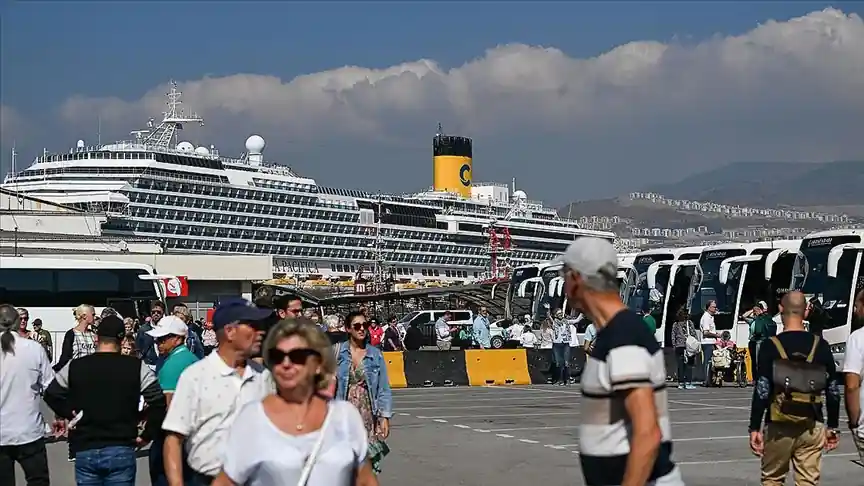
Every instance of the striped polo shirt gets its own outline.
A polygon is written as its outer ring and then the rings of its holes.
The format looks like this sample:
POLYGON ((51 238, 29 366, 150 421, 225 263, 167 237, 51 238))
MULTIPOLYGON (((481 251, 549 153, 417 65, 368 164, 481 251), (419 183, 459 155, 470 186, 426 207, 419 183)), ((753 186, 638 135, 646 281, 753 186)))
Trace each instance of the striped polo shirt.
POLYGON ((630 310, 622 310, 609 321, 606 326, 598 331, 581 379, 583 393, 580 434, 580 457, 586 486, 614 486, 622 483, 630 450, 630 421, 624 405, 624 394, 619 392, 641 387, 653 387, 658 420, 662 435, 660 450, 649 479, 649 484, 659 486, 683 486, 680 473, 671 458, 672 444, 665 380, 666 375, 663 351, 638 315, 630 310))

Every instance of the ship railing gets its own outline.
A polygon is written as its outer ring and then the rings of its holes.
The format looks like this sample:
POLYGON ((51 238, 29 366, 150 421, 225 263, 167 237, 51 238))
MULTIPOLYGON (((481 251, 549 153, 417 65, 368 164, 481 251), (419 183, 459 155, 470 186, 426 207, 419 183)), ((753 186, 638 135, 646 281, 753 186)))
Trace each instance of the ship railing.
POLYGON ((472 182, 472 186, 475 187, 493 187, 504 188, 509 190, 510 188, 511 187, 507 184, 502 183, 498 182, 472 182))
POLYGON ((255 167, 261 170, 260 172, 299 178, 300 176, 289 167, 271 162, 262 162, 255 164, 250 163, 249 159, 240 159, 225 157, 218 158, 225 164, 232 165, 239 165, 245 167, 255 167))

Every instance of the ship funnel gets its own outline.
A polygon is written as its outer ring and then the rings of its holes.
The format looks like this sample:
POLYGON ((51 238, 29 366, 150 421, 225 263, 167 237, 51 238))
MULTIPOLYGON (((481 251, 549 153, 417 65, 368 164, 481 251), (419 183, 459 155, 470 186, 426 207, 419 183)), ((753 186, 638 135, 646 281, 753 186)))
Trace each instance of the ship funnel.
POLYGON ((437 133, 433 140, 433 189, 437 191, 454 193, 467 198, 471 198, 472 176, 472 165, 473 143, 471 139, 467 137, 449 135, 445 135, 439 124, 437 133))

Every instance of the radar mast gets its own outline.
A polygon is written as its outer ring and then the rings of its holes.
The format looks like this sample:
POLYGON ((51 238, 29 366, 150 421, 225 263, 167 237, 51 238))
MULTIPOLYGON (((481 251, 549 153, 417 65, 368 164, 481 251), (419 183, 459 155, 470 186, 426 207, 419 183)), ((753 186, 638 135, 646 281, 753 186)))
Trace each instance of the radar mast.
POLYGON ((181 107, 182 103, 180 100, 182 93, 178 90, 176 81, 170 80, 170 91, 165 95, 168 97, 167 106, 162 122, 143 138, 142 143, 149 145, 165 147, 170 147, 177 130, 182 130, 185 123, 199 123, 202 127, 204 124, 203 119, 193 112, 189 117, 185 115, 181 107))

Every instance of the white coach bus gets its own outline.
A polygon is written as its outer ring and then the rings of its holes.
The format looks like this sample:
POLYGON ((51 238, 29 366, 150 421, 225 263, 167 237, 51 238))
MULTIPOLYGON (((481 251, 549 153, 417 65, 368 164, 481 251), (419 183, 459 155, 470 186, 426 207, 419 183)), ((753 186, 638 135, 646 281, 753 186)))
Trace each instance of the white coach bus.
POLYGON ((44 329, 52 333, 54 344, 54 357, 58 358, 64 333, 75 325, 73 309, 82 304, 89 304, 95 307, 97 315, 106 307, 112 307, 122 316, 142 319, 148 315, 150 303, 155 300, 164 301, 164 292, 160 280, 172 277, 156 275, 152 266, 142 264, 118 262, 30 257, 0 257, 0 302, 28 309, 31 321, 37 318, 42 320, 44 329))

